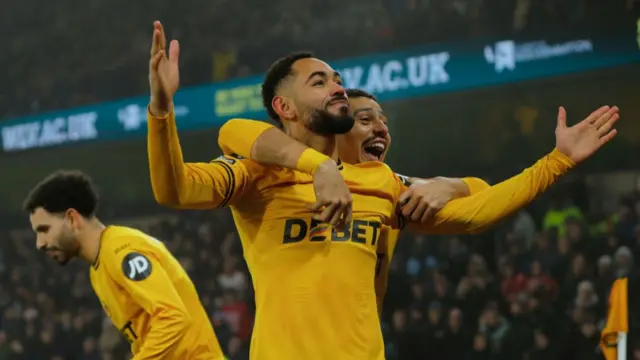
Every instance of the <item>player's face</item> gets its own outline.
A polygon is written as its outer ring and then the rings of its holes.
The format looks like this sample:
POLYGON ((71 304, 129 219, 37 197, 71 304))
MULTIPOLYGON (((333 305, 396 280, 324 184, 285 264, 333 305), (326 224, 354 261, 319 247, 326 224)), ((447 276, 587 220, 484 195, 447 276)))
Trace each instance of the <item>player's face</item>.
POLYGON ((315 133, 324 135, 343 134, 349 131, 353 125, 353 119, 349 113, 349 103, 339 74, 323 61, 313 58, 298 60, 293 66, 293 70, 296 75, 292 85, 292 95, 296 118, 306 120, 306 127, 315 133))
POLYGON ((349 99, 351 113, 355 120, 353 128, 347 133, 337 137, 338 154, 342 161, 352 164, 368 161, 384 161, 387 152, 391 143, 391 137, 388 130, 387 119, 378 103, 370 98, 363 97, 349 99))
POLYGON ((30 216, 31 225, 37 236, 36 246, 38 250, 45 252, 48 256, 57 261, 59 264, 64 265, 77 255, 79 250, 78 242, 74 234, 69 218, 68 214, 52 214, 40 207, 35 210, 30 216))

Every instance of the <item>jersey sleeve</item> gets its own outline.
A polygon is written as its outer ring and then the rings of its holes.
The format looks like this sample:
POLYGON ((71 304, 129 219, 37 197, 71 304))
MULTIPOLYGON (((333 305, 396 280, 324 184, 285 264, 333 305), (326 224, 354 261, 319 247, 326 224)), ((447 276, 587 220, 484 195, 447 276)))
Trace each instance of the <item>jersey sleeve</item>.
POLYGON ((231 119, 220 128, 218 140, 218 144, 224 154, 235 154, 250 159, 252 149, 257 139, 266 131, 274 127, 266 122, 244 119, 231 119))
MULTIPOLYGON (((474 177, 467 177, 463 178, 445 178, 443 179, 460 181, 467 189, 464 190, 465 196, 473 195, 490 188, 490 185, 482 179, 474 177)), ((409 188, 415 182, 423 179, 414 178, 395 173, 396 183, 396 195, 398 196, 409 188)), ((402 216, 398 211, 396 221, 393 223, 394 231, 403 228, 407 221, 402 216)))
POLYGON ((101 265, 105 266, 108 274, 144 311, 150 315, 150 330, 145 339, 140 350, 134 358, 135 360, 172 359, 172 354, 175 348, 190 326, 192 321, 186 308, 167 273, 170 269, 164 269, 152 248, 135 244, 136 240, 123 237, 117 241, 121 244, 129 242, 131 246, 120 246, 116 249, 107 247, 101 257, 101 265))
POLYGON ((499 221, 511 215, 534 200, 539 195, 548 189, 552 184, 576 164, 568 157, 556 149, 551 153, 538 161, 531 167, 526 169, 521 173, 511 178, 472 195, 450 201, 445 207, 438 212, 432 220, 426 223, 408 223, 411 229, 421 232, 443 234, 478 233, 494 225, 499 221))
POLYGON ((157 202, 166 206, 189 209, 202 209, 222 207, 230 204, 241 195, 251 183, 253 178, 247 167, 238 157, 222 156, 209 163, 184 163, 173 111, 165 117, 155 117, 148 112, 148 151, 150 175, 154 196, 157 202))
POLYGON ((490 186, 486 181, 485 181, 479 178, 473 177, 466 177, 461 179, 467 186, 469 191, 469 195, 473 195, 478 193, 491 187, 490 186))

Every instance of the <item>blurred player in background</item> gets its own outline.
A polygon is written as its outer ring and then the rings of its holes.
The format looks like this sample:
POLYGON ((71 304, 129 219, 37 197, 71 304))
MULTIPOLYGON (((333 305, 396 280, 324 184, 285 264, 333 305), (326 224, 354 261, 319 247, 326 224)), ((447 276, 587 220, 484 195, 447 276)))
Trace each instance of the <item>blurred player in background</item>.
POLYGON ((91 179, 82 172, 56 172, 39 183, 30 193, 24 203, 24 209, 29 212, 31 225, 37 236, 36 247, 63 266, 76 256, 91 264, 90 280, 105 312, 131 345, 134 360, 182 359, 207 360, 216 360, 224 358, 210 322, 192 282, 182 267, 161 242, 138 230, 119 226, 105 226, 96 217, 98 197, 91 179))

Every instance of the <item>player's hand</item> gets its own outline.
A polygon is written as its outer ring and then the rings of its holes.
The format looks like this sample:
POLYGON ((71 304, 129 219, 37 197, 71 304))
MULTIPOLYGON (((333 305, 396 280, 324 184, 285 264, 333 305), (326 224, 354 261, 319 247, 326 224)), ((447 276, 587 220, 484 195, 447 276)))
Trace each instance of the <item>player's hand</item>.
POLYGON ((153 115, 160 116, 166 115, 171 109, 173 105, 173 97, 179 86, 179 71, 178 67, 179 51, 179 44, 177 40, 172 40, 169 47, 169 55, 167 58, 166 49, 166 39, 162 25, 159 21, 155 21, 150 55, 149 70, 149 81, 151 94, 150 103, 150 110, 153 115))
POLYGON ((333 160, 327 160, 318 167, 313 175, 314 179, 314 186, 316 201, 309 209, 317 214, 312 217, 316 220, 330 224, 335 228, 339 230, 344 230, 352 221, 352 196, 336 164, 333 160))
POLYGON ((563 106, 559 108, 555 133, 556 137, 556 148, 569 157, 576 163, 580 163, 589 157, 605 144, 615 137, 618 132, 613 127, 616 122, 619 118, 619 109, 616 107, 603 106, 590 114, 587 118, 572 127, 567 127, 566 112, 563 106))
POLYGON ((427 180, 419 179, 413 179, 412 184, 400 197, 398 201, 401 212, 405 219, 409 219, 415 222, 426 222, 431 218, 450 201, 457 197, 457 191, 450 181, 443 179, 431 179, 427 180))

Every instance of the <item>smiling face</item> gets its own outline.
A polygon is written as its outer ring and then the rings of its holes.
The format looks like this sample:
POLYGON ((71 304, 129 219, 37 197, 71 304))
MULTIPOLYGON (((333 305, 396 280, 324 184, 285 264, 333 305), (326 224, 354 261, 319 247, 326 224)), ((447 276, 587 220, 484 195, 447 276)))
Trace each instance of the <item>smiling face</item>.
POLYGON ((339 74, 323 61, 315 58, 305 58, 296 61, 292 66, 293 75, 290 79, 284 80, 272 102, 273 107, 281 119, 287 121, 299 121, 314 133, 322 135, 344 134, 350 130, 353 125, 353 119, 349 113, 349 103, 339 74))
POLYGON ((73 214, 53 214, 48 212, 39 206, 30 216, 31 225, 37 237, 36 244, 37 249, 44 252, 61 265, 65 265, 74 257, 78 255, 79 249, 79 244, 72 227, 70 218, 73 214))
POLYGON ((391 138, 388 127, 388 121, 377 101, 366 97, 352 97, 348 100, 352 116, 355 120, 354 127, 347 133, 337 137, 337 144, 339 156, 342 161, 353 164, 369 161, 384 161, 391 142, 391 138))

